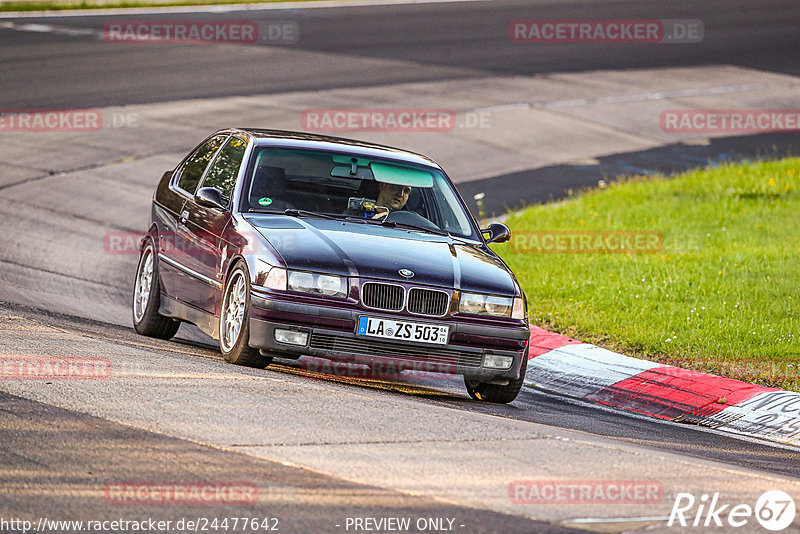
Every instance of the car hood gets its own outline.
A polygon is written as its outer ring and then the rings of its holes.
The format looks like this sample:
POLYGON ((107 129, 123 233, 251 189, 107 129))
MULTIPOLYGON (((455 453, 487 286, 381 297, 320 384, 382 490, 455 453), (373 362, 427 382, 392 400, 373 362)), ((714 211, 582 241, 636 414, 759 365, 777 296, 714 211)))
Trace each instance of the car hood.
POLYGON ((405 282, 512 296, 517 293, 515 279, 506 265, 498 258, 478 245, 470 244, 448 237, 417 231, 346 221, 310 218, 297 218, 279 215, 248 215, 244 218, 274 247, 284 260, 288 268, 367 278, 405 282), (408 269, 415 274, 409 279, 399 274, 400 269, 408 269))

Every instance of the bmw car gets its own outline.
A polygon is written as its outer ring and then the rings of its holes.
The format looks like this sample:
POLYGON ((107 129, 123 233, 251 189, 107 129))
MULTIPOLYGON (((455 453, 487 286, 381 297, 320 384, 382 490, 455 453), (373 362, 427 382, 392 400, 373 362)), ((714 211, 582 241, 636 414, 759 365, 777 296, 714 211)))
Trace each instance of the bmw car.
POLYGON ((481 230, 443 169, 430 158, 403 150, 360 141, 295 132, 254 129, 228 129, 213 133, 161 178, 153 197, 149 229, 142 240, 132 302, 133 323, 138 334, 164 339, 174 336, 181 322, 191 323, 218 341, 222 355, 229 363, 264 368, 275 358, 296 359, 307 357, 371 366, 391 361, 462 375, 469 396, 482 401, 506 403, 514 401, 523 383, 527 362, 529 332, 525 296, 511 270, 487 244, 510 240, 509 228, 496 222, 481 230))

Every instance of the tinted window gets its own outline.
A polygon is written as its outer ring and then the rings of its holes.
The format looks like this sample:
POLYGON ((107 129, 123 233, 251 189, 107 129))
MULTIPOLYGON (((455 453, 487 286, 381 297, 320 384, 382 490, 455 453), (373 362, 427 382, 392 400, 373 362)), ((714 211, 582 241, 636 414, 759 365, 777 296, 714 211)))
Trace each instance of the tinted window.
POLYGON ((178 184, 178 187, 192 194, 194 194, 205 170, 211 159, 222 144, 227 136, 215 136, 196 150, 184 164, 178 184))
POLYGON ((244 155, 247 145, 244 141, 232 136, 221 151, 211 167, 203 183, 203 187, 213 187, 219 190, 225 198, 223 204, 227 206, 233 190, 244 155))

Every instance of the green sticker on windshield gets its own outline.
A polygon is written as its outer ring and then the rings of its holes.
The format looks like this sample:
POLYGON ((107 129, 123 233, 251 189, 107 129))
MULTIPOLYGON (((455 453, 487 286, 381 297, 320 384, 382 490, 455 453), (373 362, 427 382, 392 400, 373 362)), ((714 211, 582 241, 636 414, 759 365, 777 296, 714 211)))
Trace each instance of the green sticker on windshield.
POLYGON ((269 206, 273 201, 271 198, 267 197, 263 197, 258 200, 258 204, 262 206, 269 206))

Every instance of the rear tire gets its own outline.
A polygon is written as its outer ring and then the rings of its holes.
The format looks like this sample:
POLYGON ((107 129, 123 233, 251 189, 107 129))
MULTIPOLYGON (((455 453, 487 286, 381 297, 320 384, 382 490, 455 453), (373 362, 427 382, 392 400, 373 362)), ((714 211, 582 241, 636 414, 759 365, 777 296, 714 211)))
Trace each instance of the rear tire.
POLYGON ((470 396, 474 399, 486 402, 506 404, 515 400, 519 393, 524 382, 528 358, 528 351, 526 348, 521 365, 520 376, 517 380, 512 380, 506 385, 499 385, 476 381, 469 380, 465 377, 465 386, 470 396))
POLYGON ((142 249, 136 275, 132 301, 133 324, 136 332, 142 335, 166 340, 172 338, 179 329, 180 322, 158 314, 160 303, 160 287, 157 258, 152 240, 148 238, 142 249))
POLYGON ((249 329, 250 287, 249 274, 245 263, 240 261, 235 266, 227 280, 223 294, 222 306, 220 312, 219 337, 220 349, 225 360, 233 364, 259 368, 265 368, 271 363, 273 358, 261 355, 259 350, 249 346, 249 329))

